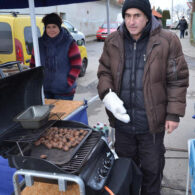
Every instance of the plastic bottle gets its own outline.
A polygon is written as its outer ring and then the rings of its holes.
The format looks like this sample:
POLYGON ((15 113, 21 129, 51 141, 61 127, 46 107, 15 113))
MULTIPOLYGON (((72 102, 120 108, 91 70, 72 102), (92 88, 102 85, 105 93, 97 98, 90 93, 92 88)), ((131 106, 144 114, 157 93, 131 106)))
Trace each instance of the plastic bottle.
POLYGON ((93 129, 99 131, 101 131, 102 135, 106 137, 107 140, 109 136, 109 129, 107 125, 103 123, 99 122, 97 124, 93 126, 93 129))

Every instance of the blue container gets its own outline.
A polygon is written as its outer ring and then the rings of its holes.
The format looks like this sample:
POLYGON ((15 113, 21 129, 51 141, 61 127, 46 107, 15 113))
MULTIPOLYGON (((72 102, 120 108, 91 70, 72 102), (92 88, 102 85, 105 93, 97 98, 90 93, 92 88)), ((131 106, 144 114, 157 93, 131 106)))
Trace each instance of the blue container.
POLYGON ((191 189, 192 195, 195 195, 195 140, 193 140, 189 143, 192 143, 190 144, 190 148, 189 163, 189 169, 190 175, 191 185, 191 189))

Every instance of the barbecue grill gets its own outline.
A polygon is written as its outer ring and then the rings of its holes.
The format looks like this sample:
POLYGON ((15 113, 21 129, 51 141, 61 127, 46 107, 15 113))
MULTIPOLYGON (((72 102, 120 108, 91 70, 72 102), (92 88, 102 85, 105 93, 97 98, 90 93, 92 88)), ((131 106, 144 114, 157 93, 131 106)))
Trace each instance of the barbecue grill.
MULTIPOLYGON (((86 192, 91 195, 96 194, 103 194, 104 185, 109 185, 109 180, 113 180, 114 177, 110 178, 112 174, 115 170, 114 166, 118 166, 120 158, 117 162, 113 154, 102 137, 100 131, 94 131, 92 128, 85 124, 73 121, 49 120, 39 128, 25 129, 20 123, 14 119, 17 115, 32 106, 42 105, 42 100, 41 93, 43 78, 43 67, 38 67, 33 69, 24 71, 0 80, 0 115, 5 117, 0 117, 0 155, 8 159, 10 167, 32 171, 71 175, 75 175, 81 178, 84 182, 86 188, 86 192), (44 136, 50 127, 61 128, 67 128, 72 130, 70 131, 79 130, 85 131, 85 135, 79 143, 75 146, 66 151, 54 148, 47 148, 43 145, 35 146, 35 142, 43 136, 44 136), (46 154, 46 158, 42 159, 41 154, 46 154)), ((119 192, 123 182, 127 184, 128 179, 130 171, 124 170, 125 173, 118 182, 119 186, 119 192)), ((121 168, 127 165, 130 167, 131 162, 126 159, 121 159, 121 168)), ((120 174, 123 171, 119 170, 120 174)))

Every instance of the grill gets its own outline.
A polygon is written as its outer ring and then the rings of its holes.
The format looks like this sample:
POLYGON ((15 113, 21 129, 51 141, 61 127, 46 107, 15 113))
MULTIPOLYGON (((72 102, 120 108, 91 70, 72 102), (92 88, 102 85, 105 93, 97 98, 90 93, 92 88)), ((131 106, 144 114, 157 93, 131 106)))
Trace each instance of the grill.
POLYGON ((0 97, 0 115, 5 117, 0 119, 0 154, 8 159, 10 166, 19 169, 23 169, 50 172, 74 174, 80 176, 84 181, 86 185, 95 190, 101 190, 104 186, 107 180, 113 164, 114 162, 114 157, 105 141, 101 139, 101 133, 92 129, 88 126, 74 121, 63 121, 49 120, 45 125, 38 129, 24 129, 19 122, 13 120, 17 115, 31 106, 42 104, 41 92, 43 77, 43 67, 40 67, 22 72, 0 80, 0 88, 1 92, 0 97), (64 151, 56 149, 52 149, 50 150, 43 146, 36 147, 34 144, 50 127, 81 129, 88 132, 87 133, 78 145, 68 151, 64 151), (40 157, 39 151, 44 152, 48 152, 48 158, 42 160, 40 157))
MULTIPOLYGON (((48 160, 40 159, 39 156, 35 156, 33 155, 35 147, 33 143, 24 143, 26 142, 16 144, 9 150, 6 152, 6 156, 8 156, 11 167, 15 167, 18 169, 32 169, 32 166, 33 170, 42 171, 62 173, 78 174, 81 168, 87 162, 89 155, 92 151, 100 139, 101 138, 101 134, 97 131, 93 131, 86 139, 82 144, 82 142, 72 151, 68 152, 60 151, 63 152, 64 153, 64 157, 63 161, 66 163, 55 164, 57 163, 52 162, 55 157, 54 155, 52 160, 48 160), (48 164, 46 168, 44 167, 46 162, 48 164), (66 160, 67 156, 70 160, 66 160), (37 164, 35 168, 33 164, 37 164), (68 161, 67 163, 65 162, 68 161)), ((62 123, 60 124, 65 126, 63 127, 70 126, 75 127, 90 128, 87 126, 76 122, 68 121, 58 121, 55 123, 62 123)), ((59 151, 57 148, 54 153, 58 153, 59 151)), ((44 146, 43 147, 46 149, 44 146)))

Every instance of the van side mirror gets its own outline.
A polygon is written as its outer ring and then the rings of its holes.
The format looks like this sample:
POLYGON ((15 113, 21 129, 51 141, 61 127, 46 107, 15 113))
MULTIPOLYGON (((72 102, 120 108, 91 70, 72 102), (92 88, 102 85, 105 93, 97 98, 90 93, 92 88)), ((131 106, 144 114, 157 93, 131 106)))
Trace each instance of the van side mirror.
POLYGON ((75 28, 73 28, 73 32, 76 33, 79 31, 75 28))

